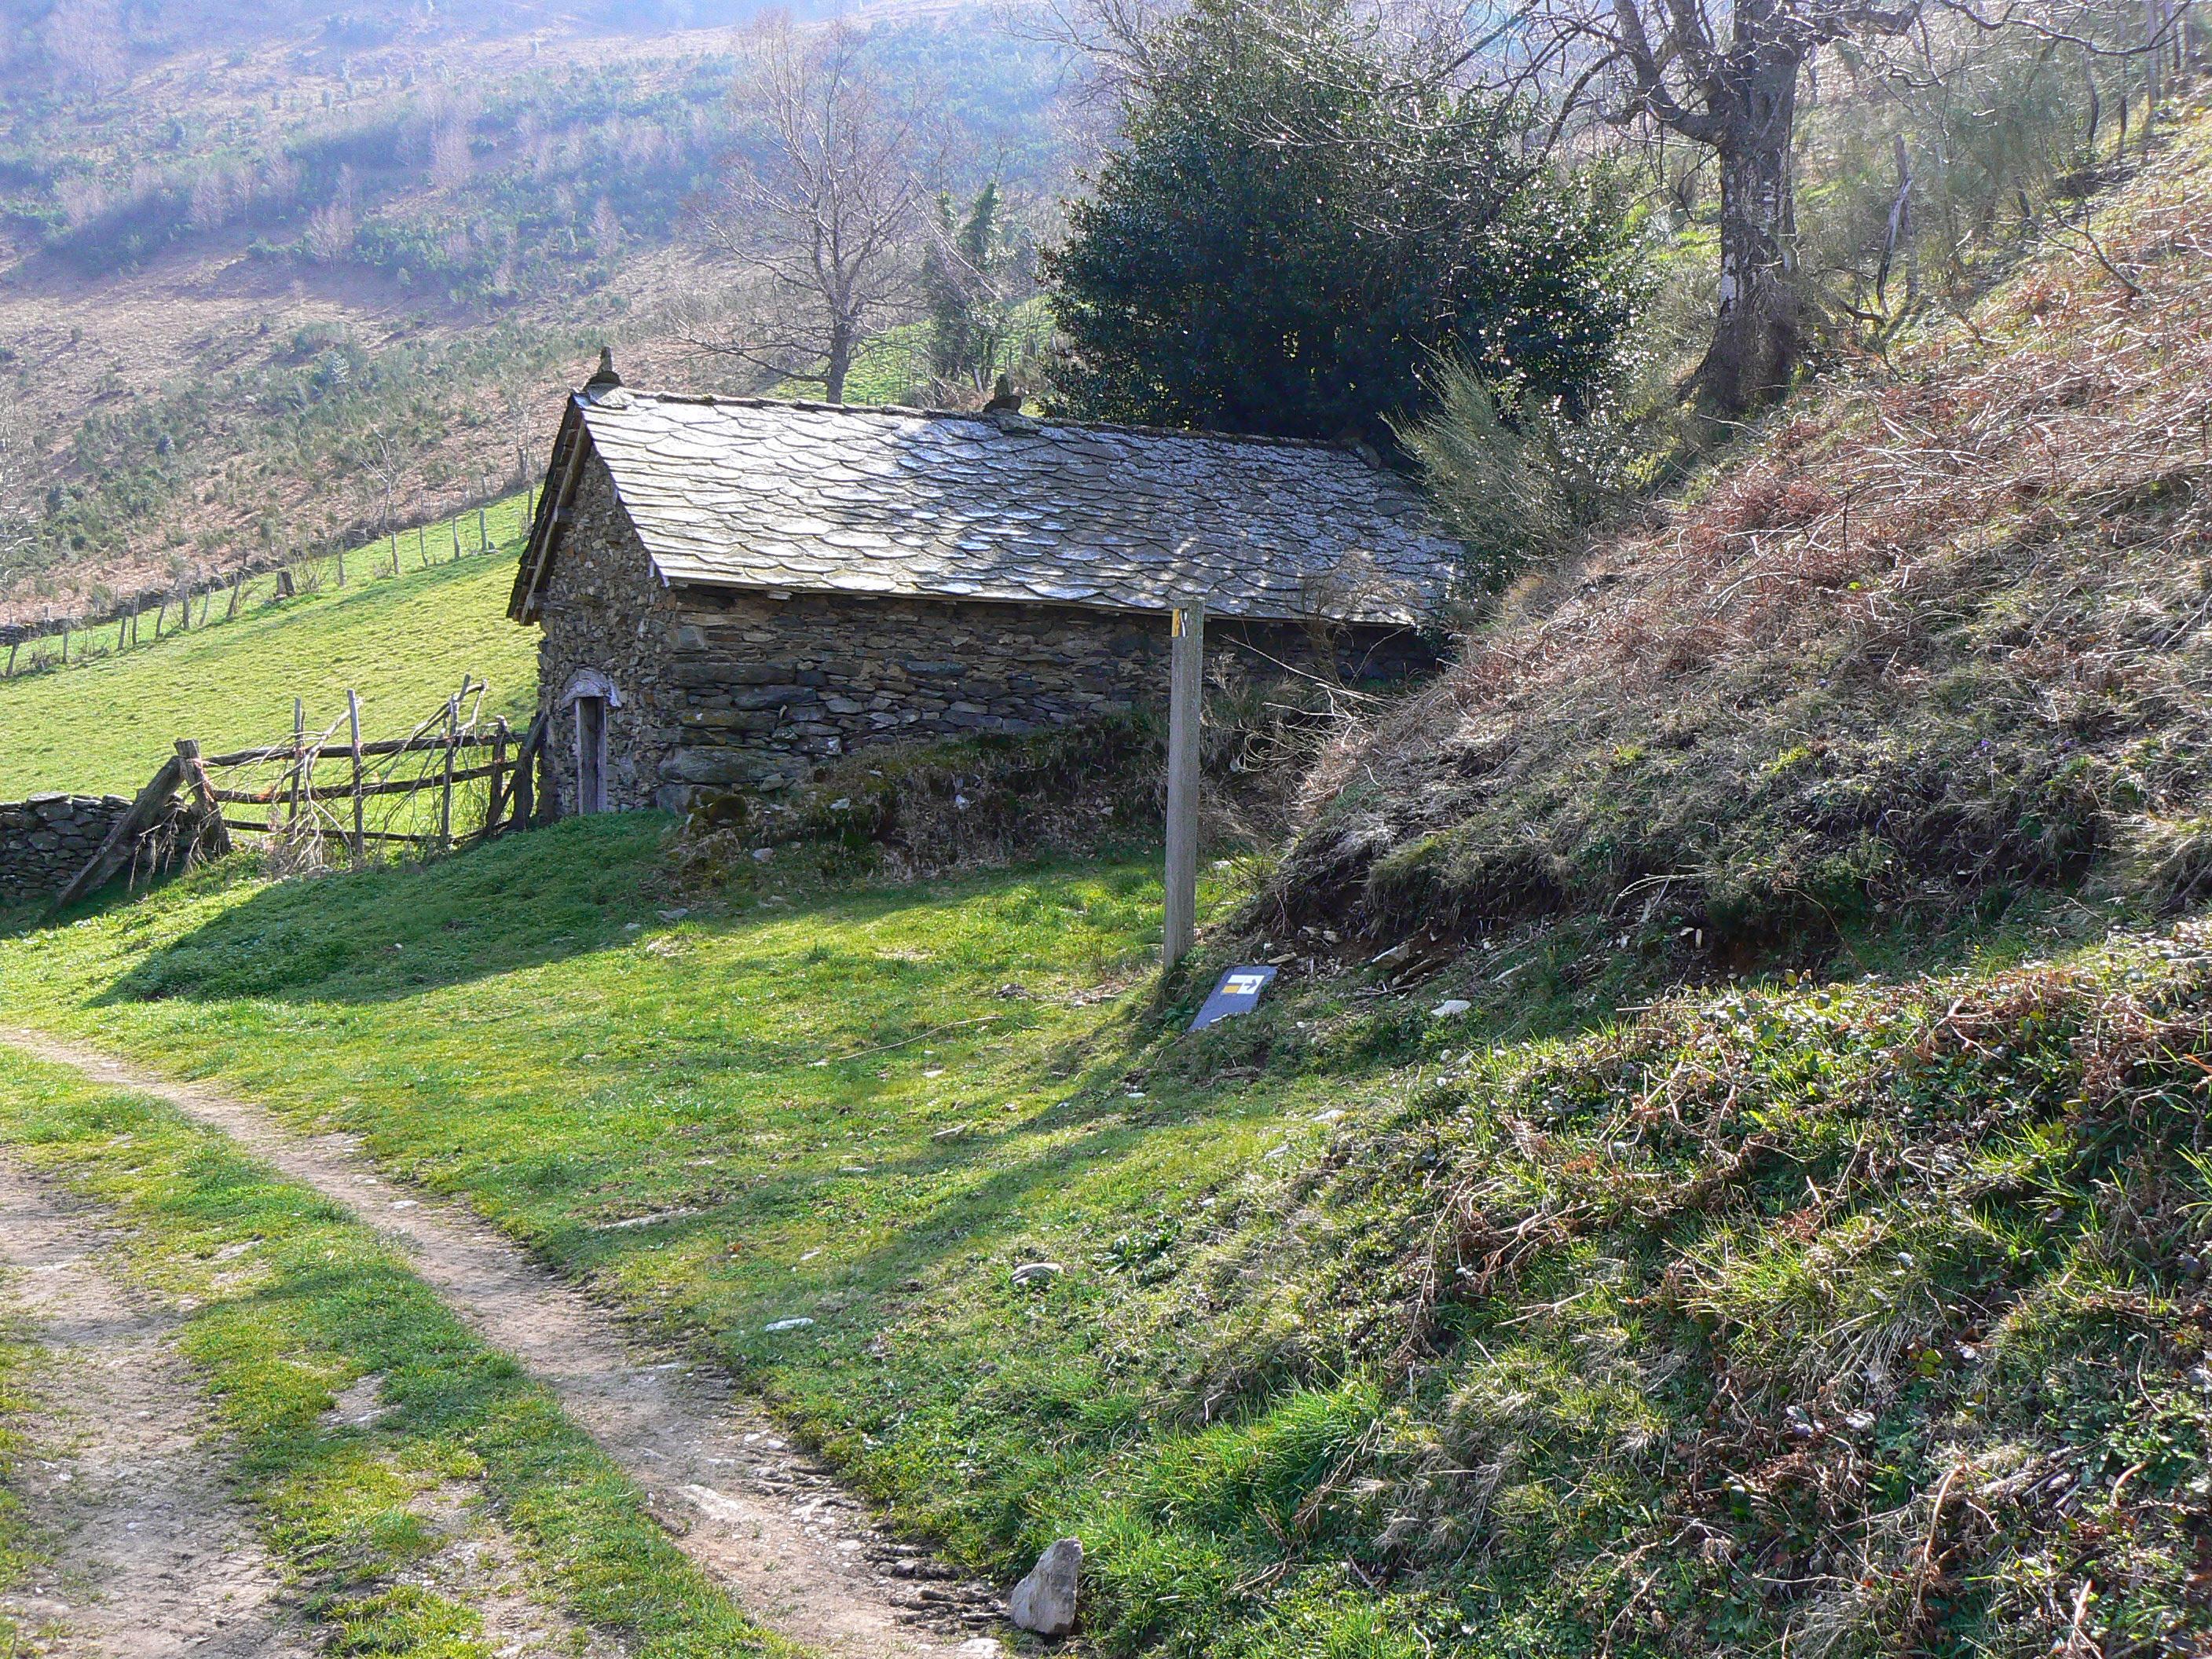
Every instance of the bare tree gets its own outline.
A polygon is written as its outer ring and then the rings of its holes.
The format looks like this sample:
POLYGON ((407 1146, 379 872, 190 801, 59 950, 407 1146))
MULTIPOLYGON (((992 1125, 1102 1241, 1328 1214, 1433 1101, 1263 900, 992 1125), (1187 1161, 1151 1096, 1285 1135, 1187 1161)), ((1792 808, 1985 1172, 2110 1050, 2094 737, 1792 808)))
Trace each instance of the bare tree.
POLYGON ((36 542, 36 521, 30 501, 40 462, 30 440, 27 422, 11 409, 0 410, 0 595, 3 595, 28 566, 36 542))
POLYGON ((864 38, 842 23, 802 32, 781 18, 759 27, 748 40, 749 60, 733 94, 743 137, 701 222, 709 245, 737 262, 748 304, 734 338, 698 342, 777 376, 820 384, 829 402, 842 401, 856 349, 870 333, 903 315, 913 305, 917 243, 927 194, 920 179, 922 106, 918 88, 894 89, 866 63, 864 38))
POLYGON ((1895 34, 1913 25, 1924 0, 1536 0, 1531 15, 1537 62, 1565 80, 1564 105, 1594 98, 1607 118, 1624 125, 1655 125, 1713 151, 1719 177, 1719 284, 1713 336, 1691 384, 1698 406, 1707 415, 1732 419, 1768 400, 1786 386, 1805 356, 1811 313, 1797 274, 1792 149, 1800 86, 1808 64, 1822 47, 1840 40, 1895 34))
POLYGON ((45 19, 46 45, 59 91, 82 91, 99 98, 115 92, 126 80, 125 36, 122 11, 114 0, 58 0, 45 19))
MULTIPOLYGON (((407 475, 409 457, 405 449, 381 423, 369 425, 363 436, 361 464, 379 492, 380 499, 380 528, 381 534, 396 537, 396 509, 398 491, 407 475)), ((397 544, 394 540, 395 568, 397 561, 397 544)))
MULTIPOLYGON (((2101 55, 2157 57, 2172 47, 2179 14, 2152 0, 2147 35, 2112 45, 2111 26, 2127 4, 2124 0, 1534 0, 1490 40, 1516 36, 1528 46, 1515 78, 1547 88, 1563 115, 1592 106, 1617 125, 1674 132, 1713 152, 1719 179, 1719 279, 1715 331, 1689 386, 1701 411, 1726 420, 1744 414, 1780 392, 1802 362, 1816 317, 1797 265, 1792 143, 1802 84, 1824 50, 1848 47, 1861 75, 1929 78, 1942 74, 1925 41, 1930 20, 1946 18, 1971 31, 2017 30, 2101 55), (1887 52, 1881 42, 1911 34, 1922 47, 1887 52)), ((1892 238, 1910 204, 1911 169, 1902 160, 1892 238)))

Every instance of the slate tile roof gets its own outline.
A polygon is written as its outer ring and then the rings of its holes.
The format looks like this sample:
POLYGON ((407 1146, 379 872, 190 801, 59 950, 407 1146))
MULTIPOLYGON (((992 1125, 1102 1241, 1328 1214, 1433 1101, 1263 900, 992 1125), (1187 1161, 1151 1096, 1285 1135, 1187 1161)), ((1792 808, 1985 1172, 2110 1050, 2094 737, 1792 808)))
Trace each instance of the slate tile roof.
MULTIPOLYGON (((1459 553, 1413 489, 1351 451, 1335 446, 932 411, 671 396, 620 387, 579 394, 562 430, 568 442, 581 425, 659 573, 671 583, 816 592, 1060 603, 1153 611, 1195 593, 1219 615, 1407 624, 1426 614, 1452 580, 1459 553)), ((525 555, 512 613, 527 620, 558 532, 558 514, 545 516, 525 555)))

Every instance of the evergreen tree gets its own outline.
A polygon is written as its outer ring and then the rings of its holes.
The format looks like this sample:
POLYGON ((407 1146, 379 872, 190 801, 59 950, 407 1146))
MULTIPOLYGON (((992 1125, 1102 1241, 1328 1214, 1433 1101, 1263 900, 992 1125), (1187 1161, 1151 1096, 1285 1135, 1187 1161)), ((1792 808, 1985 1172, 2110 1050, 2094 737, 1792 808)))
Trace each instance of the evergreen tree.
POLYGON ((1146 64, 1126 94, 1122 143, 1097 173, 1092 195, 1072 206, 1070 235, 1046 260, 1067 357, 1056 374, 1056 407, 1088 416, 1289 435, 1363 438, 1392 448, 1391 425, 1422 410, 1425 380, 1440 357, 1462 360, 1502 388, 1577 408, 1607 376, 1639 289, 1638 258, 1622 215, 1601 188, 1532 161, 1534 112, 1463 88, 1449 45, 1394 40, 1335 0, 1199 0, 1148 40, 1146 64))
POLYGON ((924 258, 921 282, 929 319, 929 352, 932 372, 940 381, 961 383, 978 391, 987 385, 1007 325, 1000 276, 1011 259, 1001 227, 1001 199, 996 181, 985 184, 963 219, 957 218, 950 193, 938 194, 936 234, 924 258))

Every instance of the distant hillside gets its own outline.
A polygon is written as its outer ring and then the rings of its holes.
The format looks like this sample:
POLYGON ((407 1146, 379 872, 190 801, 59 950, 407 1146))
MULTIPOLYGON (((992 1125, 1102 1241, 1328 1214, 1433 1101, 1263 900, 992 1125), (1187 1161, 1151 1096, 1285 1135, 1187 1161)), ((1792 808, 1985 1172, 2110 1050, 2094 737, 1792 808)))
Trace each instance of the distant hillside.
POLYGON ((1577 916, 1648 957, 1727 964, 1852 924, 1930 926, 2039 886, 2179 908, 2212 895, 2212 727, 2204 715, 2212 680, 2212 125, 2200 110, 2134 184, 2102 201, 2088 227, 2049 222, 2036 255, 1966 315, 1934 323, 1893 362, 1810 390, 1647 527, 1610 536, 1469 641, 1464 659, 1425 696, 1340 750, 1268 902, 1293 921, 1395 938, 1418 927, 1454 936, 1533 919, 1577 916))
MULTIPOLYGON (((58 0, 0 35, 0 382, 10 393, 0 441, 0 510, 33 521, 33 544, 11 553, 0 536, 0 623, 102 610, 112 597, 173 586, 178 576, 421 520, 498 491, 538 465, 560 397, 610 341, 629 370, 665 385, 727 385, 731 367, 686 346, 720 328, 731 272, 701 264, 682 240, 687 203, 710 184, 732 137, 725 108, 737 38, 727 27, 662 27, 664 8, 608 4, 556 21, 535 8, 361 7, 334 19, 283 6, 131 8, 112 52, 78 52, 77 14, 114 13, 98 0, 58 0)), ((891 71, 935 88, 958 161, 948 184, 987 169, 1036 197, 1063 167, 1056 57, 981 9, 884 7, 858 12, 891 71)), ((749 8, 684 8, 693 23, 724 24, 749 8)))
MULTIPOLYGON (((227 598, 212 600, 210 623, 154 641, 149 614, 135 649, 0 681, 0 800, 43 791, 131 793, 146 782, 180 737, 196 737, 210 753, 287 735, 297 696, 317 732, 345 713, 344 691, 360 692, 367 737, 402 736, 469 676, 490 684, 483 716, 502 714, 520 727, 535 708, 537 634, 508 622, 504 611, 524 526, 519 497, 497 504, 487 516, 492 549, 478 553, 474 514, 459 525, 465 556, 452 560, 452 526, 433 527, 422 543, 434 562, 424 568, 413 535, 401 538, 401 574, 387 576, 388 544, 357 550, 347 557, 348 586, 339 588, 331 561, 312 570, 317 590, 278 602, 272 577, 247 585, 237 617, 226 621, 227 598)), ((76 637, 76 651, 109 649, 114 629, 76 637)))

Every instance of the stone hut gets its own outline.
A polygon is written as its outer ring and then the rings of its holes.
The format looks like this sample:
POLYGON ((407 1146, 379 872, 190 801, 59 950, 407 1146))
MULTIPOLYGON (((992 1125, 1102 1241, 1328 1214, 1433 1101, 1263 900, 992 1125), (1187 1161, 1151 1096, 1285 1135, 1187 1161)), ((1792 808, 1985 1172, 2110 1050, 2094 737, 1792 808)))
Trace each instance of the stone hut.
POLYGON ((623 386, 603 358, 600 372, 568 403, 509 607, 514 620, 543 626, 539 682, 548 718, 547 775, 562 813, 689 805, 704 790, 788 785, 826 759, 878 741, 1030 730, 1128 708, 1164 696, 1170 610, 1194 597, 1206 604, 1209 655, 1231 652, 1263 673, 1307 672, 1329 659, 1353 678, 1401 675, 1431 660, 1421 628, 1453 579, 1458 554, 1414 489, 1356 452, 1335 446, 981 415, 652 393, 623 386))

